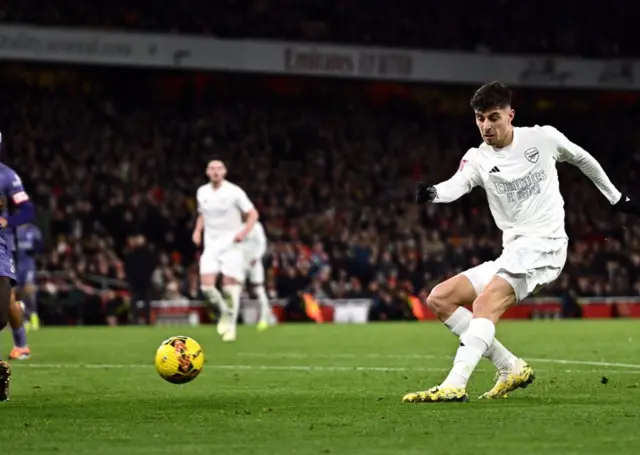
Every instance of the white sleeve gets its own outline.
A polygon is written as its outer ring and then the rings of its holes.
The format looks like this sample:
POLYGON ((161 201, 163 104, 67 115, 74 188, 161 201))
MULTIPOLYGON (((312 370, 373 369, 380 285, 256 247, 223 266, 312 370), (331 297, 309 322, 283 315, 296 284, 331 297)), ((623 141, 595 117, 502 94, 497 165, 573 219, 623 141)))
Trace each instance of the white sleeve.
POLYGON ((577 167, 589 178, 612 205, 618 202, 621 197, 621 193, 613 184, 598 161, 590 154, 580 146, 572 142, 563 134, 555 128, 551 126, 543 126, 542 128, 555 142, 557 149, 557 162, 567 162, 577 167))
POLYGON ((436 185, 435 184, 436 196, 432 202, 437 203, 444 203, 453 202, 471 191, 474 187, 482 184, 476 165, 471 158, 472 148, 461 160, 458 172, 449 179, 436 185))
POLYGON ((240 188, 238 188, 236 200, 236 205, 241 212, 245 214, 254 208, 253 204, 248 197, 245 191, 240 188))

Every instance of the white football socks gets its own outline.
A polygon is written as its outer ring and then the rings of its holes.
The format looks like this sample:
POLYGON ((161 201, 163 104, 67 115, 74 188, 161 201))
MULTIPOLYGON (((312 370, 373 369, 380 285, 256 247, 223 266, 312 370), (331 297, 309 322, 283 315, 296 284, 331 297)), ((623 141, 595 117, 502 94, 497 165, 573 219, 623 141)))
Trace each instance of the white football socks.
POLYGON ((473 317, 472 312, 464 307, 461 306, 456 309, 446 321, 444 321, 444 325, 455 335, 458 337, 462 336, 467 329, 473 317))
POLYGON ((223 291, 230 301, 231 305, 230 311, 231 315, 231 324, 235 327, 238 318, 240 306, 240 297, 242 290, 242 285, 238 284, 223 285, 223 291))
MULTIPOLYGON (((514 368, 517 362, 517 357, 496 339, 495 337, 488 350, 485 352, 484 357, 492 361, 500 372, 509 371, 514 368)), ((443 324, 449 328, 452 333, 458 337, 460 337, 466 332, 473 317, 471 311, 463 307, 458 307, 454 312, 443 324)))
POLYGON ((269 304, 269 300, 263 285, 259 285, 252 287, 255 293, 260 305, 260 321, 269 323, 270 319, 271 311, 269 304))
POLYGON ((209 302, 219 308, 220 311, 228 311, 225 304, 222 296, 216 286, 202 286, 201 290, 209 302))
POLYGON ((441 385, 459 388, 465 388, 470 376, 483 356, 489 348, 494 340, 495 334, 495 325, 491 320, 483 318, 474 318, 469 324, 468 330, 461 337, 461 341, 454 360, 454 364, 452 369, 448 376, 441 385))

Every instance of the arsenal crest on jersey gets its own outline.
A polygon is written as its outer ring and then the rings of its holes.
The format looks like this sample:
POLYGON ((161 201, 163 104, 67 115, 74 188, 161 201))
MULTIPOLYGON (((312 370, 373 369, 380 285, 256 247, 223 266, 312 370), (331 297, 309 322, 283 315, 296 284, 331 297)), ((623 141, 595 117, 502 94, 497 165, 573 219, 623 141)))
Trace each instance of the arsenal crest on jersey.
POLYGON ((537 163, 539 159, 539 152, 537 148, 530 148, 525 151, 524 154, 527 160, 533 163, 537 163))

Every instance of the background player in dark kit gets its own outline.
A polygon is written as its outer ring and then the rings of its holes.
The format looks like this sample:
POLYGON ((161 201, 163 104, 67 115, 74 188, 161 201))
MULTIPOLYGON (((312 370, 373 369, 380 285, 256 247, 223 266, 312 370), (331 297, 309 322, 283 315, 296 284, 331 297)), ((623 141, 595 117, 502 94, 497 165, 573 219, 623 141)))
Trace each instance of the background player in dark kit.
MULTIPOLYGON (((0 194, 7 203, 2 205, 0 219, 0 330, 5 327, 9 319, 9 315, 12 299, 12 288, 16 281, 16 271, 13 256, 9 248, 6 237, 7 230, 29 222, 34 219, 34 209, 29 197, 25 191, 21 180, 14 170, 0 162, 0 194), (9 213, 9 205, 11 204, 13 213, 9 213)), ((8 363, 0 360, 0 402, 9 399, 9 384, 11 373, 8 363)), ((0 148, 2 144, 2 138, 0 134, 0 148)))

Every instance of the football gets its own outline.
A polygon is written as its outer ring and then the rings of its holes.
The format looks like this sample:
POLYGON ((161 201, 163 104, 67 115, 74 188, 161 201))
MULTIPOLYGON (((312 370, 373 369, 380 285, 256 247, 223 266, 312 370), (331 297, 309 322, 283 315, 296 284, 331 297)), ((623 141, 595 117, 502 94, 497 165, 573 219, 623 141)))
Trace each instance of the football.
POLYGON ((204 356, 201 346, 193 339, 186 336, 175 336, 163 341, 156 353, 155 362, 156 368, 160 376, 165 380, 174 384, 184 384, 189 382, 196 378, 202 370, 204 363, 204 356))

